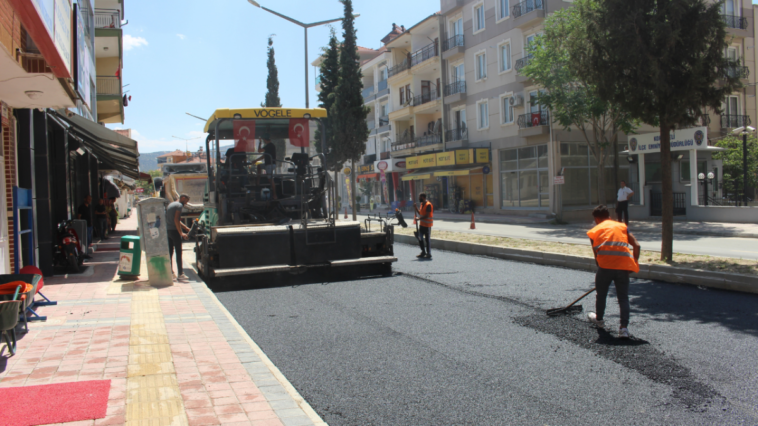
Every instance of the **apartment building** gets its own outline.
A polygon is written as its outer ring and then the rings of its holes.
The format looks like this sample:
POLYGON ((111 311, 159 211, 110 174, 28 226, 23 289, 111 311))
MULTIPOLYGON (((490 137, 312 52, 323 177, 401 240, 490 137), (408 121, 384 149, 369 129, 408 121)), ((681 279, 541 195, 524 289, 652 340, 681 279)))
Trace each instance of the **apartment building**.
MULTIPOLYGON (((617 181, 624 180, 636 191, 632 216, 642 218, 659 215, 660 184, 660 156, 653 147, 644 154, 626 150, 627 136, 621 135, 618 175, 614 173, 614 158, 606 164, 607 200, 597 200, 597 166, 580 132, 569 132, 553 124, 548 110, 535 101, 541 88, 518 71, 528 63, 527 45, 542 33, 544 21, 549 14, 561 8, 570 7, 572 2, 559 0, 441 0, 441 14, 444 24, 441 56, 445 89, 444 97, 445 151, 489 149, 493 161, 483 177, 483 197, 475 193, 471 177, 466 181, 454 175, 447 182, 447 196, 452 198, 469 184, 473 191, 462 196, 473 201, 477 211, 521 215, 550 215, 561 211, 565 219, 586 217, 586 211, 600 202, 614 203, 617 181), (555 177, 563 170, 563 183, 555 177)), ((747 88, 724 99, 722 115, 711 111, 700 128, 708 142, 693 149, 683 147, 674 154, 675 198, 680 206, 679 213, 692 218, 701 213, 696 207, 703 202, 703 187, 697 178, 700 172, 714 171, 715 182, 710 182, 708 197, 715 199, 723 197, 721 181, 722 172, 720 162, 712 159, 713 143, 732 129, 756 121, 755 86, 749 85, 756 66, 753 6, 749 0, 727 0, 723 7, 730 45, 724 55, 734 59, 742 58, 742 66, 728 71, 742 75, 747 88)), ((657 132, 655 128, 644 126, 636 131, 639 135, 657 132)))
POLYGON ((124 2, 120 0, 94 0, 96 9, 94 14, 95 32, 95 67, 97 71, 96 92, 97 121, 103 123, 124 123, 125 115, 124 108, 128 103, 128 96, 124 98, 123 87, 123 31, 120 25, 124 19, 124 2))

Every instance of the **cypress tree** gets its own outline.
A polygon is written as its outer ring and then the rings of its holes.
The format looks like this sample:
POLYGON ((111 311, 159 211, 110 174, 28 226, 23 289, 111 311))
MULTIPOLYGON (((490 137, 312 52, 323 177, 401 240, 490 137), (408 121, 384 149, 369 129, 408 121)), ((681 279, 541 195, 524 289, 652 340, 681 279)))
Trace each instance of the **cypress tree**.
MULTIPOLYGON (((321 90, 318 95, 319 107, 323 108, 329 112, 334 102, 334 94, 339 78, 339 43, 334 28, 331 28, 331 32, 328 46, 323 48, 323 61, 320 66, 320 82, 321 90)), ((334 129, 332 129, 332 121, 328 118, 324 120, 326 132, 327 146, 331 148, 331 152, 325 153, 327 160, 327 169, 333 171, 339 170, 344 160, 334 144, 334 129)), ((317 152, 323 153, 323 148, 321 145, 321 129, 319 128, 315 133, 315 145, 317 152)))
POLYGON ((344 6, 344 16, 342 23, 344 40, 340 48, 339 67, 339 78, 334 94, 334 101, 329 112, 334 133, 334 148, 345 161, 350 161, 353 172, 351 179, 351 191, 353 195, 350 201, 353 208, 353 220, 356 220, 355 195, 355 163, 365 151, 365 145, 369 132, 366 120, 369 110, 364 104, 362 93, 363 86, 360 65, 360 58, 357 48, 357 37, 354 20, 352 0, 341 0, 344 6))
POLYGON ((265 107, 281 107, 281 103, 278 91, 279 89, 278 72, 275 62, 275 52, 273 46, 273 41, 272 37, 268 37, 268 50, 267 57, 268 55, 267 66, 268 70, 267 87, 267 91, 264 103, 260 106, 265 107))

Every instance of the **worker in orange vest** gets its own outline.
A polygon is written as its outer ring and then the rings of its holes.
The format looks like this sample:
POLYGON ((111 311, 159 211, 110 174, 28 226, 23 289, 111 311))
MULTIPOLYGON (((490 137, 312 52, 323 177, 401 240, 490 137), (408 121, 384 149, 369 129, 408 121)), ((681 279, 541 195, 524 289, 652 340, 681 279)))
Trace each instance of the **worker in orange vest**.
POLYGON ((611 220, 608 208, 604 205, 599 205, 592 212, 596 226, 587 232, 591 242, 598 269, 595 279, 596 291, 596 312, 588 312, 588 320, 600 328, 604 328, 604 316, 607 295, 612 281, 616 290, 617 299, 620 307, 620 323, 619 338, 626 339, 630 337, 628 329, 630 308, 629 303, 629 274, 639 272, 638 260, 640 255, 640 246, 625 224, 611 220))
POLYGON ((419 244, 421 248, 421 252, 416 258, 422 258, 431 259, 431 250, 430 241, 431 229, 433 225, 433 205, 427 200, 425 192, 419 195, 420 209, 415 202, 414 207, 416 213, 419 217, 419 222, 420 226, 419 231, 419 244), (424 238, 426 244, 424 244, 424 238))

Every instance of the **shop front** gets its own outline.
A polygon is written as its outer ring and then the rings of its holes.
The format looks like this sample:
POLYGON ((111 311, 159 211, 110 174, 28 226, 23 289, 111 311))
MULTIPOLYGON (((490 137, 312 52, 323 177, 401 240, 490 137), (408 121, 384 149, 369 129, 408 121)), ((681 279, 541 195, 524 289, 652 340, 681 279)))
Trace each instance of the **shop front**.
POLYGON ((379 179, 380 174, 376 172, 373 163, 365 165, 358 166, 358 173, 356 177, 357 191, 356 197, 360 197, 359 203, 367 205, 376 204, 377 197, 381 191, 381 185, 379 179))

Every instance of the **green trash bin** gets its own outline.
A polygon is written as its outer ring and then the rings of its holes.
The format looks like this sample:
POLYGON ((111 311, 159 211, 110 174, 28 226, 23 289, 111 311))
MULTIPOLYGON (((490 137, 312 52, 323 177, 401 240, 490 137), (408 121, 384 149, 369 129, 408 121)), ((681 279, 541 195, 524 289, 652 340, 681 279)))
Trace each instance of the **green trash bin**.
POLYGON ((121 236, 120 249, 118 272, 119 275, 132 276, 139 276, 141 263, 141 244, 139 236, 121 236))

